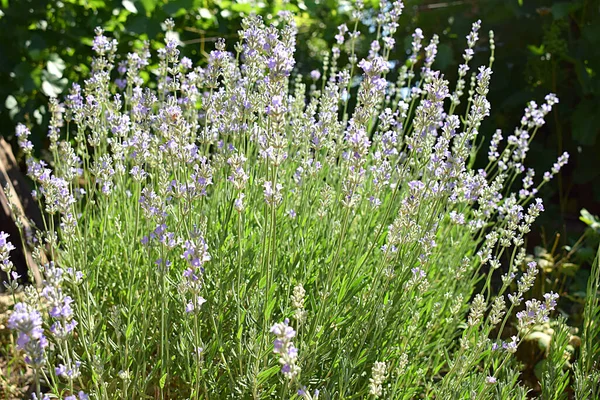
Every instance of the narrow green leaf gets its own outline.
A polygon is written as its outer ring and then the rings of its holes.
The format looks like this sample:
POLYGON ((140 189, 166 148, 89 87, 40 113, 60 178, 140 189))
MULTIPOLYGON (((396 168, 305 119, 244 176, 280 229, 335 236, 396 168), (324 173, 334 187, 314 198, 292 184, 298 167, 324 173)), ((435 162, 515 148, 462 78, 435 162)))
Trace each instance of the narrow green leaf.
POLYGON ((159 385, 161 389, 163 389, 165 385, 167 376, 167 373, 166 373, 160 378, 159 385))
POLYGON ((280 366, 276 365, 266 370, 261 371, 258 375, 257 377, 258 381, 258 384, 261 385, 265 383, 269 378, 276 374, 280 370, 280 366))
POLYGON ((132 333, 133 333, 134 323, 136 321, 131 321, 128 326, 126 330, 125 336, 127 340, 128 339, 130 338, 132 333))

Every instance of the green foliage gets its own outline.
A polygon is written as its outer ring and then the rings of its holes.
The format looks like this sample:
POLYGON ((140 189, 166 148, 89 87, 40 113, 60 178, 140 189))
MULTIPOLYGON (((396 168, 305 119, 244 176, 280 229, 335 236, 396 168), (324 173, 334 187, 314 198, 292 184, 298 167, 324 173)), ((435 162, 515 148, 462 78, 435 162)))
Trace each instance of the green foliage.
POLYGON ((600 265, 599 267, 600 247, 599 249, 592 270, 588 285, 586 306, 584 316, 583 341, 582 345, 581 358, 582 366, 586 371, 590 371, 600 363, 600 328, 600 294, 597 292, 600 287, 600 265))
MULTIPOLYGON (((437 31, 442 38, 434 68, 443 69, 452 80, 461 58, 465 33, 473 20, 482 18, 484 30, 494 29, 496 40, 493 86, 488 98, 494 106, 493 119, 483 123, 482 134, 493 124, 509 133, 521 116, 523 102, 555 91, 561 100, 533 141, 529 166, 539 171, 546 170, 561 151, 570 151, 572 164, 557 185, 546 185, 544 195, 556 200, 549 213, 554 221, 559 211, 573 213, 581 207, 592 208, 600 198, 599 128, 600 124, 600 45, 600 10, 593 0, 555 1, 518 1, 492 0, 485 2, 452 2, 436 9, 421 1, 408 1, 407 7, 416 12, 411 20, 404 19, 400 29, 408 39, 402 46, 410 48, 409 32, 419 25, 428 37, 437 31)), ((294 10, 298 27, 297 70, 304 74, 319 66, 334 40, 337 25, 349 20, 349 2, 300 0, 284 5, 277 1, 251 2, 220 0, 75 0, 52 2, 43 0, 2 0, 0 15, 0 121, 3 135, 11 136, 16 121, 26 121, 34 133, 32 140, 38 148, 44 148, 50 113, 46 105, 49 97, 63 97, 70 83, 88 77, 94 26, 102 26, 121 43, 118 58, 147 41, 154 50, 163 46, 163 20, 174 17, 182 55, 201 63, 218 37, 234 38, 244 15, 255 11, 274 23, 279 9, 294 10)), ((597 348, 598 329, 593 321, 599 318, 600 308, 593 285, 584 290, 590 272, 581 266, 595 258, 591 242, 597 241, 599 221, 584 209, 581 219, 591 227, 584 245, 578 242, 555 252, 536 249, 535 258, 543 272, 532 291, 533 298, 553 289, 575 304, 586 304, 582 352, 575 368, 574 390, 578 399, 598 395, 597 348)), ((102 302, 101 315, 109 313, 109 305, 120 304, 109 322, 90 319, 89 337, 104 335, 111 347, 96 350, 107 361, 108 375, 114 377, 120 368, 127 370, 135 357, 142 360, 131 373, 138 379, 149 371, 150 382, 139 380, 140 390, 153 386, 167 388, 172 377, 162 373, 164 365, 150 363, 145 352, 130 355, 130 361, 123 361, 116 353, 125 344, 139 348, 149 345, 136 334, 140 324, 151 334, 153 319, 149 319, 139 301, 162 302, 160 290, 136 300, 126 292, 129 288, 117 269, 103 272, 99 279, 111 286, 91 302, 102 302)), ((408 354, 436 353, 422 367, 436 377, 436 385, 417 379, 418 371, 411 371, 412 377, 397 377, 396 388, 415 384, 420 392, 460 398, 481 387, 486 374, 467 375, 457 386, 444 384, 466 370, 481 365, 480 354, 443 356, 455 339, 452 329, 448 332, 435 325, 412 336, 440 342, 420 350, 408 347, 408 354), (448 372, 448 366, 461 364, 463 370, 448 372)), ((224 309, 224 314, 208 322, 211 329, 228 330, 229 336, 223 337, 206 349, 211 360, 223 360, 223 346, 235 353, 227 341, 242 338, 242 328, 257 325, 249 309, 236 316, 226 305, 239 300, 229 286, 208 280, 208 288, 214 298, 208 309, 224 309)), ((303 266, 311 271, 320 263, 331 263, 334 251, 323 227, 315 226, 283 246, 277 264, 289 263, 288 270, 301 266, 301 260, 311 255, 314 265, 303 266)), ((350 374, 357 368, 363 368, 376 359, 355 349, 350 363, 335 349, 317 349, 326 355, 310 361, 321 377, 334 372, 342 389, 361 387, 366 393, 366 382, 350 374), (329 370, 319 370, 321 360, 339 360, 329 370)), ((560 356, 565 340, 562 324, 551 342, 547 361, 541 364, 542 389, 547 397, 559 399, 567 378, 560 356)), ((238 251, 234 240, 238 227, 232 226, 231 211, 220 210, 215 225, 225 233, 209 237, 227 272, 233 260, 226 255, 238 251)), ((92 268, 99 268, 98 262, 115 263, 135 244, 109 242, 109 247, 89 250, 78 242, 78 251, 64 256, 68 265, 78 266, 75 255, 86 254, 92 268)), ((335 282, 337 302, 327 314, 358 307, 356 297, 374 267, 358 277, 335 282)), ((122 220, 109 217, 102 221, 90 217, 89 240, 105 243, 107 230, 123 232, 120 241, 133 240, 138 231, 120 231, 122 220)), ((517 384, 520 375, 510 369, 490 391, 502 398, 525 398, 526 390, 517 384)), ((333 316, 322 321, 342 332, 360 329, 360 323, 372 323, 370 315, 354 320, 333 316)), ((242 385, 273 386, 276 367, 257 369, 242 385)), ((356 52, 364 56, 375 33, 367 16, 361 37, 356 41, 356 52)), ((300 279, 313 294, 308 301, 313 309, 319 304, 315 277, 305 272, 300 279)), ((267 294, 286 298, 297 279, 283 280, 267 294)), ((106 210, 94 211, 106 216, 108 209, 130 222, 138 217, 112 203, 105 203, 106 210)), ((180 374, 205 374, 216 387, 229 378, 208 370, 198 372, 181 370, 180 374)), ((349 232, 362 240, 367 230, 379 228, 370 218, 365 226, 350 225, 349 232)), ((384 297, 384 305, 415 301, 413 293, 384 297)), ((466 303, 473 289, 437 283, 436 290, 462 291, 466 303)), ((421 299, 425 310, 415 317, 423 319, 434 314, 435 301, 421 299)), ((158 63, 155 58, 143 79, 152 87, 158 63)), ((256 214, 242 234, 264 228, 256 214)), ((283 313, 272 298, 265 306, 267 315, 283 313)), ((289 232, 299 230, 310 222, 303 220, 283 228, 289 232)), ((248 285, 264 290, 265 282, 254 275, 248 285)), ((261 250, 246 249, 242 256, 252 261, 261 250)), ((344 257, 359 257, 360 250, 345 249, 344 257)), ((142 287, 144 276, 136 273, 129 277, 142 287)), ((452 254, 444 256, 444 262, 456 264, 459 260, 452 254)), ((408 305, 400 309, 403 315, 418 312, 408 305)), ((600 283, 595 265, 589 282, 600 283)), ((500 365, 486 353, 488 367, 500 365)), ((151 266, 150 254, 138 257, 151 266)), ((410 399, 415 393, 405 390, 401 395, 410 399)), ((322 343, 320 336, 306 346, 322 343)), ((335 234, 340 235, 338 214, 335 234)), ((125 190, 118 201, 126 202, 125 190)), ((223 194, 223 203, 232 200, 223 194)), ((367 217, 358 215, 357 222, 367 217)))
POLYGON ((580 219, 583 222, 596 234, 600 234, 600 221, 597 216, 592 215, 588 210, 584 209, 582 209, 580 213, 581 214, 580 219))
POLYGON ((600 297, 599 289, 600 287, 600 247, 599 247, 593 264, 590 278, 588 282, 586 303, 585 306, 581 348, 578 360, 575 366, 575 386, 574 384, 575 397, 577 400, 582 399, 597 398, 600 394, 600 297))
POLYGON ((571 336, 570 331, 564 320, 559 320, 554 329, 546 359, 541 362, 541 376, 542 398, 546 400, 567 400, 566 388, 569 383, 569 375, 567 369, 567 364, 571 355, 567 350, 571 336))
MULTIPOLYGON (((34 255, 48 253, 55 263, 44 266, 44 289, 26 288, 26 300, 11 313, 12 326, 33 345, 19 350, 33 352, 43 330, 50 342, 44 362, 33 366, 37 377, 41 371, 51 392, 62 397, 82 389, 101 399, 139 397, 200 399, 226 394, 236 398, 311 398, 294 392, 305 385, 320 389, 324 399, 378 398, 435 398, 524 399, 528 390, 520 380, 516 353, 523 339, 556 308, 557 295, 549 292, 544 300, 523 302, 538 273, 534 262, 520 275, 526 252, 524 236, 544 207, 532 196, 511 194, 511 183, 520 172, 518 165, 491 159, 485 172, 472 170, 468 162, 487 112, 491 69, 485 63, 468 99, 459 88, 452 95, 449 82, 419 59, 418 45, 403 65, 397 86, 387 81, 388 59, 393 46, 385 45, 381 55, 359 62, 355 55, 356 22, 341 59, 333 49, 320 78, 290 75, 296 28, 287 21, 280 30, 268 29, 258 17, 249 17, 238 54, 225 53, 220 42, 204 71, 182 60, 170 38, 157 66, 148 65, 150 83, 135 79, 143 62, 130 61, 126 86, 110 82, 117 64, 115 44, 98 31, 91 79, 71 91, 63 112, 55 99, 49 103, 52 170, 27 156, 30 174, 39 192, 39 205, 48 215, 36 237, 34 255), (413 81, 422 89, 407 97, 385 89, 410 87, 413 81), (82 363, 78 380, 54 366, 66 365, 70 372, 73 361, 82 363), (503 286, 494 293, 490 282, 501 275, 503 286), (355 107, 347 108, 347 91, 357 99, 355 107), (463 100, 467 105, 466 117, 455 108, 463 100), (423 134, 443 125, 438 136, 423 134), (506 253, 509 274, 500 269, 506 253), (332 79, 339 70, 347 79, 332 79), (518 332, 512 326, 516 315, 518 332)), ((29 156, 28 129, 21 124, 18 141, 29 156)), ((512 144, 502 144, 504 154, 514 151, 512 144)), ((55 61, 50 71, 61 71, 61 62, 55 61)), ((475 23, 470 36, 475 37, 480 25, 475 23)))

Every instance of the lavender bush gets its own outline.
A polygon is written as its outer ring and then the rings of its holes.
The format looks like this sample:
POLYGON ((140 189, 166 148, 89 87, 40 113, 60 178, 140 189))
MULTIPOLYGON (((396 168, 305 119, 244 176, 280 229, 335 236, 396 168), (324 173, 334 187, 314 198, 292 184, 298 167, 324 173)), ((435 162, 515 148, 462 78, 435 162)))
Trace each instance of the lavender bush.
MULTIPOLYGON (((559 296, 549 292, 543 299, 523 301, 523 295, 532 287, 538 270, 531 262, 525 274, 518 273, 525 262, 524 237, 544 206, 535 194, 568 160, 566 153, 540 180, 524 165, 530 142, 558 98, 550 93, 541 105, 529 102, 519 126, 505 139, 501 131, 494 133, 485 169, 473 170, 481 123, 490 113, 489 94, 494 50, 493 33, 488 34, 491 52, 488 66, 470 66, 480 33, 480 21, 473 24, 455 85, 433 68, 439 39, 436 34, 427 42, 421 29, 413 32, 411 53, 398 71, 389 71, 402 4, 382 2, 377 21, 379 35, 364 60, 355 51, 364 9, 358 1, 350 29, 340 25, 336 43, 322 68, 303 77, 294 72, 296 33, 293 16, 283 11, 279 26, 268 26, 257 16, 246 17, 234 54, 219 40, 203 68, 179 56, 171 20, 166 22, 167 42, 157 53, 159 68, 148 71, 151 52, 146 48, 130 53, 125 60, 115 59, 116 42, 97 29, 90 79, 74 85, 63 103, 50 102, 50 164, 32 159, 27 127, 20 125, 17 134, 36 188, 34 194, 46 214, 45 229, 35 235, 35 255, 48 255, 42 289, 26 288, 26 301, 16 305, 8 323, 18 337, 16 346, 36 375, 35 398, 97 399, 302 398, 310 399, 417 398, 525 399, 529 390, 520 383, 515 351, 534 325, 547 322, 559 296), (492 291, 493 275, 503 278, 500 291, 492 291)), ((1 236, 2 263, 10 271, 8 238, 1 236)), ((7 284, 16 291, 16 279, 7 284)))

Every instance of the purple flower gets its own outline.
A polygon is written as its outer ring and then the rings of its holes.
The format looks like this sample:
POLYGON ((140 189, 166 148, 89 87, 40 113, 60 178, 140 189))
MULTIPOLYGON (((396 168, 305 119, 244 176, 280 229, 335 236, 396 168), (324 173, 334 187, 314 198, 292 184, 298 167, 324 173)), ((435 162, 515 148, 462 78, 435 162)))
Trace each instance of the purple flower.
POLYGON ((334 36, 336 40, 339 45, 343 44, 345 40, 344 36, 348 31, 346 24, 341 24, 343 25, 338 26, 338 34, 334 36))
POLYGON ((39 311, 23 303, 17 303, 14 308, 13 312, 9 318, 8 327, 19 332, 19 336, 17 342, 18 347, 22 349, 32 340, 38 340, 43 336, 42 321, 41 315, 39 311))
POLYGON ((271 327, 270 332, 278 336, 286 339, 290 339, 294 337, 296 333, 294 329, 288 325, 290 320, 286 318, 283 323, 276 324, 271 327))
POLYGON ((506 351, 510 353, 514 353, 517 351, 518 343, 518 337, 516 336, 512 336, 510 342, 504 342, 502 346, 506 351))
POLYGON ((125 79, 117 78, 116 80, 115 78, 115 83, 120 90, 123 90, 127 85, 127 80, 125 79))
POLYGON ((41 315, 39 311, 24 303, 17 303, 8 321, 8 328, 18 332, 17 347, 25 351, 25 361, 29 364, 36 368, 41 367, 45 362, 44 348, 49 344, 43 333, 41 315))
POLYGON ((9 252, 15 249, 15 248, 7 239, 10 235, 4 232, 5 231, 0 231, 0 248, 4 251, 9 252))
POLYGON ((273 188, 273 183, 270 181, 266 181, 263 183, 264 191, 264 197, 267 204, 272 205, 276 205, 281 202, 283 197, 281 192, 283 188, 283 185, 279 183, 276 184, 275 188, 273 188))
POLYGON ((6 233, 0 230, 0 270, 8 274, 13 268, 13 264, 10 260, 10 252, 15 249, 14 245, 6 239, 10 236, 6 233))
POLYGON ((110 53, 116 50, 117 43, 114 39, 110 40, 105 36, 103 35, 103 31, 101 28, 97 27, 95 31, 96 35, 93 41, 92 48, 97 54, 101 56, 107 53, 110 53))
POLYGON ((270 332, 276 335, 276 338, 274 342, 274 353, 279 355, 280 357, 279 361, 282 366, 281 369, 282 373, 289 379, 293 379, 300 371, 300 367, 296 365, 298 354, 298 350, 293 344, 291 340, 296 334, 295 330, 289 326, 289 319, 285 318, 284 322, 275 324, 271 327, 270 332))
POLYGON ((59 364, 59 366, 55 368, 55 372, 57 376, 61 376, 66 375, 67 371, 67 369, 65 365, 61 364, 59 364))
POLYGON ((210 261, 211 257, 208 251, 208 246, 205 241, 201 236, 193 240, 186 240, 183 245, 184 251, 180 257, 187 260, 193 268, 197 268, 202 266, 206 262, 210 261))
POLYGON ((185 312, 190 313, 194 311, 195 310, 199 310, 199 309, 206 301, 203 297, 199 296, 197 296, 196 299, 196 304, 190 301, 186 306, 185 312))
POLYGON ((180 61, 181 66, 185 68, 186 69, 191 69, 193 66, 192 61, 187 57, 183 57, 180 61))
POLYGON ((553 292, 550 292, 543 295, 546 302, 545 304, 548 309, 553 310, 557 304, 556 300, 558 300, 559 296, 559 295, 553 292))
POLYGON ((186 305, 185 309, 186 313, 190 313, 194 310, 194 306, 192 302, 190 302, 186 305))

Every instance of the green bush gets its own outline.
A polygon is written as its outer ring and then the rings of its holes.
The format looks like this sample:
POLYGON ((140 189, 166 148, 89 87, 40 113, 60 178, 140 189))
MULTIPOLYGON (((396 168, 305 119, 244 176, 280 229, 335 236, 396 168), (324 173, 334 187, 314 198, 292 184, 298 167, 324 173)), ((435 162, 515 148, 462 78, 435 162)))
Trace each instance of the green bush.
MULTIPOLYGON (((441 39, 435 34, 426 40, 420 28, 413 31, 408 57, 392 63, 402 2, 395 2, 373 12, 358 5, 350 12, 351 24, 340 26, 322 67, 303 76, 293 74, 298 31, 291 12, 280 12, 276 25, 268 25, 257 15, 244 18, 234 53, 220 40, 199 66, 179 52, 174 20, 165 21, 165 44, 156 50, 131 44, 133 51, 119 59, 119 44, 98 27, 91 46, 96 54, 85 80, 69 88, 63 104, 54 99, 48 104, 49 167, 34 156, 29 127, 19 124, 15 130, 46 222, 31 243, 39 263, 46 254, 52 261, 44 265, 44 288, 27 287, 7 321, 15 336, 13 351, 33 370, 37 399, 46 393, 69 399, 162 398, 430 398, 525 399, 529 390, 521 381, 515 352, 532 331, 548 322, 559 296, 552 292, 524 301, 536 282, 538 263, 526 261, 525 236, 544 207, 538 193, 568 161, 566 152, 538 179, 524 165, 530 144, 559 100, 548 93, 539 104, 528 103, 520 126, 505 138, 498 130, 493 136, 483 169, 474 168, 483 125, 491 110, 488 97, 496 53, 493 33, 481 34, 479 21, 472 23, 456 82, 452 84, 434 67, 441 39), (359 57, 361 20, 375 25, 367 57, 359 57), (477 65, 473 55, 483 35, 491 52, 483 65, 477 65), (493 278, 503 283, 494 289, 493 278)), ((570 337, 562 324, 546 360, 541 381, 544 392, 565 392, 564 349, 570 337)), ((5 233, 0 233, 0 259, 14 297, 20 287, 8 256, 12 247, 5 233)), ((593 346, 578 376, 588 375, 593 346)), ((594 315, 596 304, 589 299, 588 314, 594 315)))

